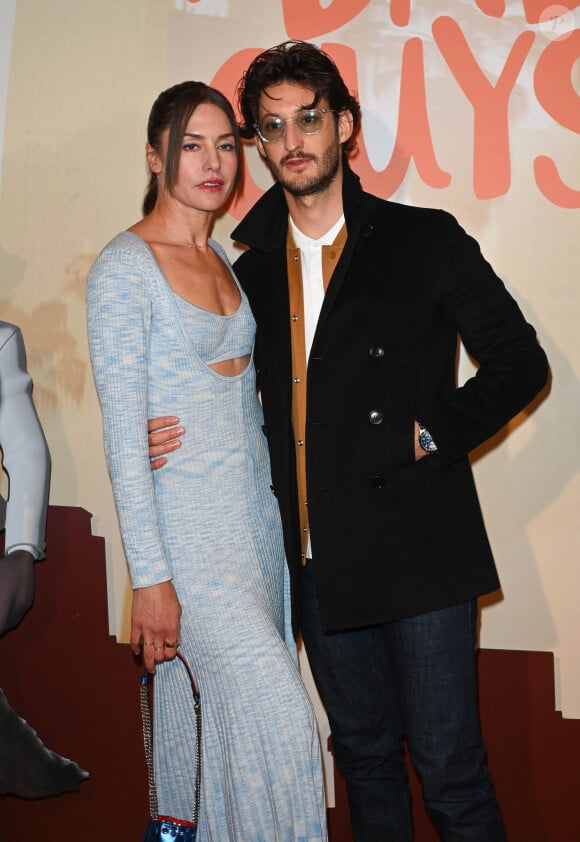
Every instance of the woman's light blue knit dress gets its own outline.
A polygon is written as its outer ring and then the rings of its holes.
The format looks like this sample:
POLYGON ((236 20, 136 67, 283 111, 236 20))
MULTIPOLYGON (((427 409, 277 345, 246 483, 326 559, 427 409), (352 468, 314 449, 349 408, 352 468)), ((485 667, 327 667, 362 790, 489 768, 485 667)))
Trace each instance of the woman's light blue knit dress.
MULTIPOLYGON (((207 363, 251 353, 255 326, 245 295, 237 312, 225 318, 199 309, 173 294, 150 248, 132 232, 123 232, 104 249, 90 271, 87 294, 90 352, 103 413, 105 449, 133 588, 143 587, 172 579, 182 606, 181 651, 190 663, 201 692, 203 717, 201 814, 198 834, 199 842, 316 842, 326 839, 326 818, 318 737, 312 706, 298 674, 289 620, 289 586, 277 505, 270 489, 270 471, 252 362, 241 374, 229 378, 216 373, 207 363), (186 431, 181 448, 170 456, 168 465, 153 473, 149 466, 146 419, 169 414, 178 416, 186 431)), ((189 820, 193 806, 195 734, 191 689, 182 665, 176 660, 158 666, 155 681, 155 763, 160 813, 189 820)), ((211 247, 228 263, 221 246, 210 240, 211 247)))

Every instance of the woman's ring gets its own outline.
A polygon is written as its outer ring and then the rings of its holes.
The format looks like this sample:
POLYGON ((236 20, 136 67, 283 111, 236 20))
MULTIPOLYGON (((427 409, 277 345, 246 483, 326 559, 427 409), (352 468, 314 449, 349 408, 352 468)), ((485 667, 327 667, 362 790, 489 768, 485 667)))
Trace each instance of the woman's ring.
POLYGON ((143 645, 149 647, 154 645, 154 642, 152 641, 150 642, 144 642, 143 645))
POLYGON ((164 644, 166 648, 178 648, 180 644, 179 640, 177 640, 173 642, 164 641, 164 644))

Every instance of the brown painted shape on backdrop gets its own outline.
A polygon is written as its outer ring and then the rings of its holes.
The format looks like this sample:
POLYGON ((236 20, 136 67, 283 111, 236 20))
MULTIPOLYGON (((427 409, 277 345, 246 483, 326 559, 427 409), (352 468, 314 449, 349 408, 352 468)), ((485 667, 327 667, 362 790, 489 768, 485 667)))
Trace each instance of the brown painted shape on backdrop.
POLYGON ((78 763, 91 776, 80 785, 80 791, 43 799, 27 799, 10 796, 0 798, 0 838, 17 842, 53 842, 101 842, 106 826, 115 827, 115 839, 142 839, 148 820, 147 785, 138 693, 141 668, 135 663, 128 645, 118 643, 108 630, 104 539, 91 535, 91 514, 80 508, 51 506, 47 518, 47 559, 36 564, 36 595, 33 607, 18 626, 0 639, 0 683, 12 708, 33 727, 46 747, 78 763))

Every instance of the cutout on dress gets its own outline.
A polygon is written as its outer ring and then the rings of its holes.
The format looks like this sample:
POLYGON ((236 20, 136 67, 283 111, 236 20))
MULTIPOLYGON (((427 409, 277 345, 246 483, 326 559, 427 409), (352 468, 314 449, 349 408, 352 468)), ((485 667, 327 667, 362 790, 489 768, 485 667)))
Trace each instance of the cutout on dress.
POLYGON ((208 366, 217 373, 223 376, 230 377, 234 377, 242 373, 247 368, 250 363, 251 355, 247 354, 242 356, 229 359, 213 363, 208 363, 208 366))

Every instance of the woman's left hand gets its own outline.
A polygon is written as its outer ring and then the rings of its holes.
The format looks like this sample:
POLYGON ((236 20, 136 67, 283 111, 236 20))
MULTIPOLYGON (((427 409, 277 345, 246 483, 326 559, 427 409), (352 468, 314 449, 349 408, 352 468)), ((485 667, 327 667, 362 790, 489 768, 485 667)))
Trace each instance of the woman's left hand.
POLYGON ((156 663, 172 659, 176 656, 179 643, 181 607, 172 582, 168 581, 147 587, 134 589, 133 596, 130 643, 135 656, 142 652, 145 665, 149 672, 154 673, 156 663))

